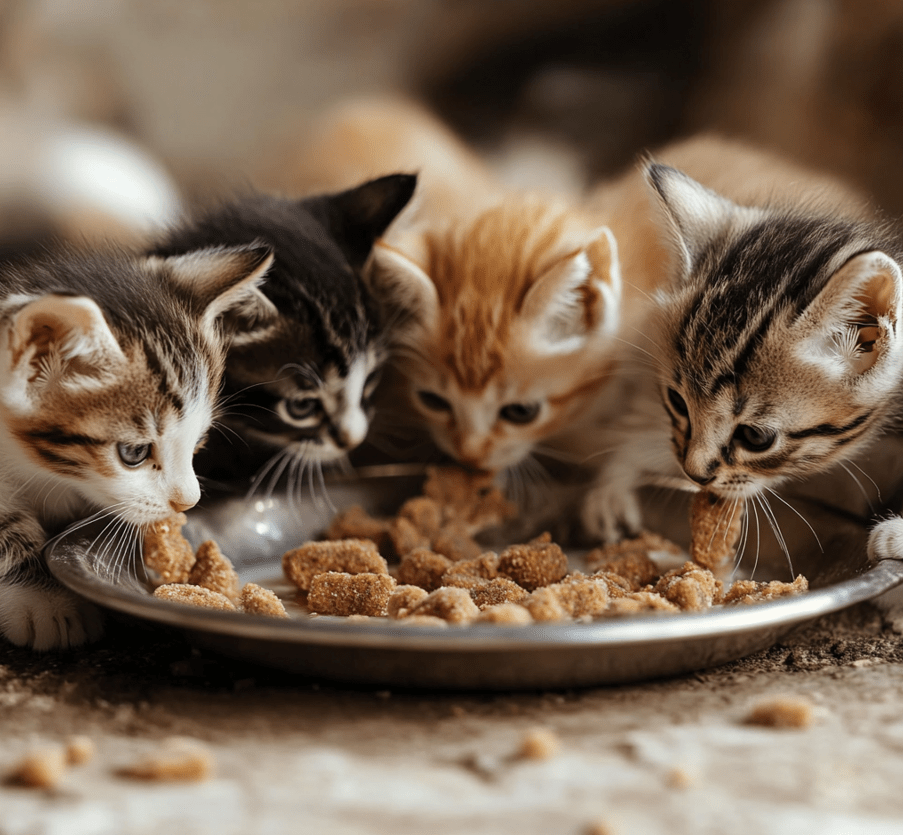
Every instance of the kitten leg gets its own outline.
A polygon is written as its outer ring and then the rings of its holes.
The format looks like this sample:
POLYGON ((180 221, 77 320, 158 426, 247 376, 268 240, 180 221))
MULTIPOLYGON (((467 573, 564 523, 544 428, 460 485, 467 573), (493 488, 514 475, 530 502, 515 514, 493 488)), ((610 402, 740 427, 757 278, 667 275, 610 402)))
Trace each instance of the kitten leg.
MULTIPOLYGON (((874 562, 884 559, 903 560, 903 518, 896 516, 879 522, 870 532, 867 546, 869 559, 874 562)), ((898 633, 903 633, 903 585, 900 585, 875 599, 875 603, 893 630, 898 633)))
POLYGON ((638 535, 642 527, 642 514, 637 494, 638 485, 635 483, 636 469, 625 462, 613 462, 604 471, 599 481, 585 495, 581 507, 580 518, 584 530, 589 537, 608 543, 616 542, 623 538, 638 535))
POLYGON ((39 554, 47 536, 36 520, 24 514, 16 514, 0 523, 0 564, 3 570, 0 576, 0 634, 12 643, 41 651, 75 646, 99 638, 102 633, 102 619, 98 609, 61 586, 49 573, 39 554))

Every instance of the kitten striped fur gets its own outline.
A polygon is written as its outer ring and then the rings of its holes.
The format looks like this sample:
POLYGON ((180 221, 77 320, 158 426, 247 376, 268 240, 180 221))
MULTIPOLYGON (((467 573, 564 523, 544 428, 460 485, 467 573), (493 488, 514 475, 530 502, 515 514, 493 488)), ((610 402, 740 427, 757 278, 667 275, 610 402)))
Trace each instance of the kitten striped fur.
POLYGON ((833 204, 803 187, 771 205, 741 206, 714 193, 674 168, 650 162, 645 168, 652 196, 661 205, 661 227, 672 274, 655 298, 655 328, 644 345, 655 367, 645 366, 639 393, 621 428, 624 440, 612 454, 602 480, 584 507, 584 520, 592 531, 610 540, 642 524, 632 492, 646 476, 679 476, 729 499, 751 499, 786 482, 830 469, 878 438, 896 416, 896 398, 903 369, 903 343, 899 334, 903 289, 899 264, 903 254, 895 229, 878 221, 861 220, 861 206, 852 194, 846 203, 838 191, 833 204))
MULTIPOLYGON (((0 449, 0 631, 6 639, 38 649, 71 646, 97 636, 100 626, 97 613, 51 580, 39 555, 45 541, 73 521, 94 513, 109 520, 99 540, 107 545, 128 526, 139 527, 192 507, 201 494, 191 461, 213 418, 224 365, 224 345, 219 320, 224 311, 243 300, 262 279, 273 258, 265 247, 211 249, 182 258, 152 259, 122 251, 84 253, 64 251, 42 260, 23 263, 0 274, 0 449)), ((115 560, 129 559, 130 554, 117 553, 115 560)))

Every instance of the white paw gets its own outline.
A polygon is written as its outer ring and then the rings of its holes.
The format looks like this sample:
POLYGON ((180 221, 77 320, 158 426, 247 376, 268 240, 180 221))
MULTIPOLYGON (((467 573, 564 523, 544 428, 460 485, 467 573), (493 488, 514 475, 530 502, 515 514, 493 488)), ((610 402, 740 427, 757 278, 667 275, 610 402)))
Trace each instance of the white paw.
POLYGON ((625 488, 621 485, 604 483, 596 486, 589 491, 584 498, 581 510, 581 522, 587 535, 607 543, 617 542, 624 537, 638 534, 642 526, 642 516, 640 506, 635 491, 625 488))
POLYGON ((71 647, 99 639, 103 631, 102 615, 96 607, 65 589, 56 586, 22 585, 5 585, 0 590, 0 631, 6 639, 15 644, 41 651, 71 647))
POLYGON ((867 548, 870 560, 875 561, 886 559, 903 560, 903 518, 896 516, 879 523, 870 531, 867 548))

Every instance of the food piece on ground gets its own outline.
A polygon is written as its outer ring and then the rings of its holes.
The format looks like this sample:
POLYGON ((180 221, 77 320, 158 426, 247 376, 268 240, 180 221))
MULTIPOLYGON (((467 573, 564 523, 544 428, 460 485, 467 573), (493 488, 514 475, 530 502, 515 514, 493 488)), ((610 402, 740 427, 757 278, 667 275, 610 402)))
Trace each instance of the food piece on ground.
POLYGON ((156 598, 188 605, 226 611, 235 611, 236 607, 229 598, 217 592, 202 587, 185 584, 166 584, 156 588, 152 594, 156 598))
POLYGON ((736 544, 740 536, 744 512, 744 505, 741 499, 728 500, 706 491, 701 491, 693 496, 690 511, 691 541, 690 546, 690 559, 704 567, 714 571, 734 556, 736 544))
POLYGON ((567 574, 568 566, 567 557, 559 546, 554 543, 512 545, 499 554, 498 571, 529 591, 557 582, 567 574))
POLYGON ((75 735, 68 738, 66 742, 66 760, 69 765, 82 765, 92 760, 96 752, 96 747, 94 742, 90 737, 83 735, 75 735))
POLYGON ((452 561, 442 555, 425 548, 418 547, 404 555, 397 571, 397 579, 401 583, 418 586, 430 592, 442 586, 442 577, 452 567, 452 561))
POLYGON ((223 555, 215 541, 207 540, 198 547, 196 554, 196 559, 188 578, 189 583, 220 593, 234 602, 238 600, 240 587, 238 575, 229 559, 223 555))
POLYGON ((805 698, 794 696, 786 696, 769 699, 761 702, 754 707, 745 719, 745 723, 765 727, 785 729, 796 729, 809 727, 814 720, 814 709, 812 704, 805 698))
POLYGON ((409 615, 411 609, 428 596, 428 592, 424 589, 418 586, 412 585, 398 585, 392 593, 387 603, 387 616, 394 619, 403 618, 409 615))
POLYGON ((474 622, 500 625, 517 626, 523 626, 533 623, 533 619, 528 610, 522 605, 508 602, 490 606, 482 609, 474 622))
POLYGON ((282 602, 274 592, 270 590, 253 583, 247 583, 241 590, 239 601, 239 608, 244 613, 262 616, 280 618, 289 618, 282 602))
POLYGON ((558 621, 567 619, 568 615, 555 590, 548 587, 543 587, 532 592, 522 605, 526 608, 534 620, 540 622, 558 621))
POLYGON ((354 574, 388 574, 387 562, 378 552, 375 543, 369 540, 347 539, 338 541, 310 541, 283 554, 282 563, 285 576, 302 590, 309 592, 313 578, 320 574, 331 572, 354 574))
POLYGON ((758 582, 751 580, 739 580, 734 582, 722 600, 723 604, 750 604, 770 601, 789 596, 797 595, 808 591, 808 581, 806 577, 799 574, 792 583, 788 583, 780 581, 758 582))
POLYGON ((662 572, 649 554, 654 551, 665 552, 671 554, 681 554, 680 548, 673 543, 655 534, 643 531, 637 538, 626 539, 614 544, 601 546, 587 554, 586 563, 588 570, 595 572, 604 571, 615 573, 630 581, 632 590, 638 590, 658 579, 662 572))
POLYGON ((377 518, 370 515, 359 505, 354 505, 345 510, 338 513, 333 519, 326 533, 326 539, 331 540, 354 539, 372 540, 382 554, 392 544, 389 536, 390 520, 377 518))
POLYGON ((561 746, 560 737, 553 731, 546 728, 533 728, 526 731, 521 740, 516 756, 521 759, 527 759, 536 761, 547 760, 559 753, 561 746))
POLYGON ((8 778, 11 783, 31 788, 41 788, 50 789, 58 785, 65 775, 68 767, 68 759, 65 747, 58 744, 49 744, 33 750, 26 754, 13 768, 8 778))
POLYGON ((386 573, 367 573, 327 572, 319 574, 312 579, 307 600, 308 609, 312 612, 323 615, 347 616, 354 614, 376 616, 386 616, 389 599, 396 586, 395 580, 386 573))
POLYGON ((163 741, 157 750, 131 765, 119 770, 121 776, 150 781, 173 781, 196 782, 204 780, 211 776, 214 766, 214 759, 207 746, 197 740, 184 737, 173 737, 163 741))
POLYGON ((145 565, 158 573, 164 583, 184 583, 188 581, 189 574, 195 561, 194 552, 190 544, 181 534, 181 529, 187 522, 187 518, 183 512, 151 524, 145 533, 142 552, 145 565))
POLYGON ((619 616, 639 614, 662 613, 676 613, 680 611, 679 607, 657 593, 648 591, 638 591, 612 600, 604 613, 607 616, 619 616))
POLYGON ((443 586, 448 587, 466 589, 480 610, 504 603, 520 603, 528 597, 528 592, 509 579, 498 577, 489 580, 479 577, 449 573, 443 579, 443 586))
POLYGON ((479 615, 479 610, 466 589, 443 587, 432 592, 410 610, 411 615, 430 615, 441 618, 451 624, 464 624, 473 620, 479 615))
POLYGON ((661 595, 684 611, 702 611, 711 607, 714 602, 719 602, 722 592, 721 581, 716 579, 710 570, 703 568, 693 562, 686 562, 683 566, 666 573, 654 587, 654 591, 661 595))

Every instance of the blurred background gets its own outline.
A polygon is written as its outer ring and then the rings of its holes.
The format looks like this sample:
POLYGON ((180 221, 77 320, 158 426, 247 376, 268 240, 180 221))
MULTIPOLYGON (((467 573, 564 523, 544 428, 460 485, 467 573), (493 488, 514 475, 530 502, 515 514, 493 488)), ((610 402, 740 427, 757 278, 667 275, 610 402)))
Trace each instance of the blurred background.
POLYGON ((903 208, 903 3, 895 0, 436 0, 47 0, 0 0, 0 255, 42 245, 48 236, 132 238, 174 218, 181 204, 250 184, 291 193, 288 160, 315 114, 340 99, 362 93, 401 91, 423 99, 480 149, 500 160, 538 146, 553 150, 570 176, 591 182, 630 164, 640 151, 701 130, 715 130, 750 140, 852 179, 892 215, 903 208))

